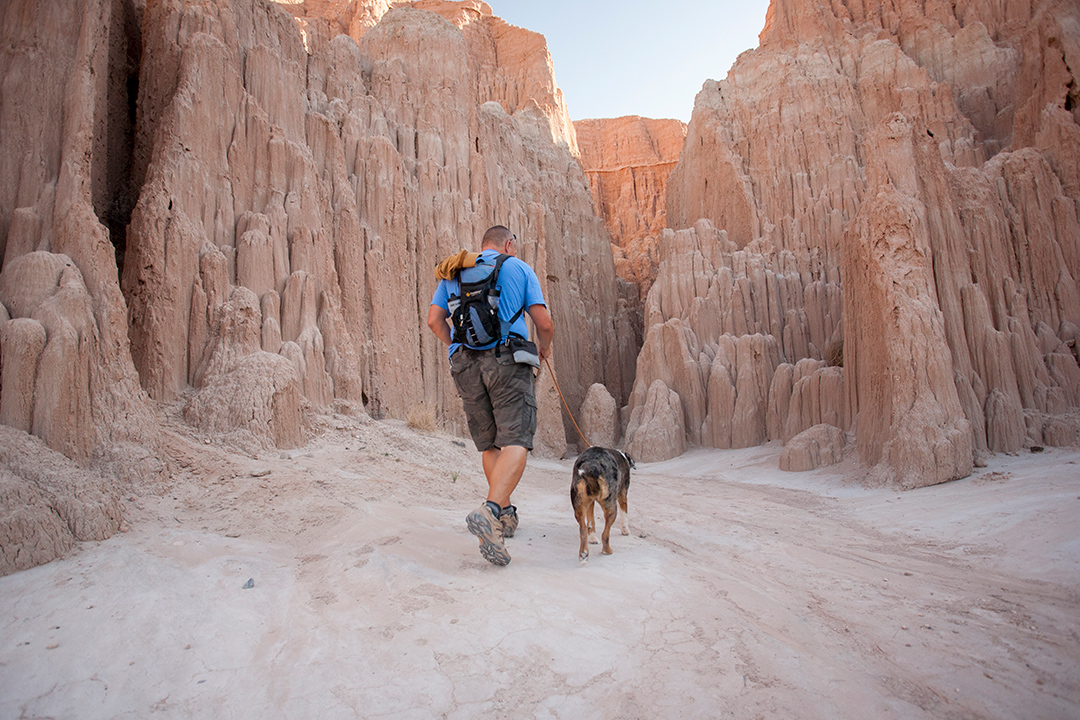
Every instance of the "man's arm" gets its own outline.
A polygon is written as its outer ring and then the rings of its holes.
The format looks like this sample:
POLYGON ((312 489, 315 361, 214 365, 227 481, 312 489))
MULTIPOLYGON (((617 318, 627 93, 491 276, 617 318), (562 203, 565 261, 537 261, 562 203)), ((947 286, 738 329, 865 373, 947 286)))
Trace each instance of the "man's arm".
POLYGON ((547 307, 542 304, 533 304, 528 309, 528 313, 533 322, 536 332, 536 341, 538 348, 540 360, 545 360, 549 355, 554 333, 553 322, 547 307))
POLYGON ((436 304, 429 306, 429 314, 427 320, 427 325, 436 336, 447 346, 451 345, 452 338, 449 325, 447 323, 448 314, 446 310, 436 304))

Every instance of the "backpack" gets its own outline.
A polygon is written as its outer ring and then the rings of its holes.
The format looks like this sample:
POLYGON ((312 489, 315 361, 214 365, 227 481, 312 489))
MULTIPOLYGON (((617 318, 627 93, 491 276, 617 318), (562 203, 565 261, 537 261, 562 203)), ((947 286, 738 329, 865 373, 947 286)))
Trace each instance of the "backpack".
POLYGON ((453 329, 452 340, 456 343, 462 343, 470 347, 479 348, 498 341, 508 334, 503 329, 510 327, 521 315, 524 307, 518 311, 512 319, 504 323, 498 316, 500 291, 498 285, 499 272, 508 255, 500 254, 493 265, 478 262, 475 267, 462 269, 458 275, 459 294, 451 294, 447 302, 453 329))

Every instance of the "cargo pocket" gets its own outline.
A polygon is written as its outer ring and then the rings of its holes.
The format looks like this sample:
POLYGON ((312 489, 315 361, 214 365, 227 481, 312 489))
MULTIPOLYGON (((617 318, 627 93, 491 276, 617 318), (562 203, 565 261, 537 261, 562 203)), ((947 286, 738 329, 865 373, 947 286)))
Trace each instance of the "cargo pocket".
POLYGON ((522 424, 522 432, 523 438, 528 440, 522 444, 531 449, 532 445, 532 439, 535 434, 537 423, 537 402, 534 394, 526 394, 524 398, 522 424))

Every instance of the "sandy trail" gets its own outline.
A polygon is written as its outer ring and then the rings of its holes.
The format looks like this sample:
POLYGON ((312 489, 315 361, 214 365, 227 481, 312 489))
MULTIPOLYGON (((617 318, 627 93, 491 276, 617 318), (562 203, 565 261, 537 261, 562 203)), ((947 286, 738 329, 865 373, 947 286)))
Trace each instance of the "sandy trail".
POLYGON ((481 558, 463 516, 482 500, 484 486, 477 455, 449 436, 415 433, 401 423, 326 417, 315 440, 302 450, 253 458, 176 436, 172 452, 181 459, 172 488, 128 500, 132 531, 101 543, 83 545, 61 561, 0 579, 0 717, 143 718, 148 716, 241 718, 704 717, 767 718, 1076 718, 1080 711, 1080 452, 1064 450, 995 458, 967 480, 905 493, 859 487, 846 479, 853 466, 795 475, 777 471, 778 447, 690 453, 670 462, 638 466, 629 492, 631 536, 612 535, 613 555, 577 562, 577 530, 567 498, 571 461, 532 461, 515 498, 522 519, 508 568, 493 567, 481 558))

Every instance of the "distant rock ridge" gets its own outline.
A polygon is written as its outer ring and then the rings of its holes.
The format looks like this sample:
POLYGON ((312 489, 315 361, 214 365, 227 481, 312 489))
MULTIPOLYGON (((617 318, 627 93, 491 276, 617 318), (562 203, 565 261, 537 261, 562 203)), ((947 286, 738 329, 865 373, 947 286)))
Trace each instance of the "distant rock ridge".
POLYGON ((668 176, 678 161, 686 131, 685 123, 674 119, 654 119, 634 116, 611 119, 589 119, 574 121, 582 165, 589 180, 593 198, 606 223, 614 243, 622 247, 629 241, 660 233, 666 226, 666 185, 668 176))
POLYGON ((723 82, 707 82, 698 96, 679 163, 667 181, 667 221, 677 231, 660 237, 661 268, 646 305, 645 337, 629 407, 628 443, 651 445, 647 398, 658 380, 680 395, 690 442, 719 448, 793 437, 780 428, 808 429, 807 404, 791 405, 790 367, 824 362, 842 342, 842 368, 821 367, 810 374, 829 373, 809 408, 830 408, 830 425, 854 432, 859 457, 873 480, 914 487, 965 476, 990 451, 1014 451, 1030 445, 1080 443, 1080 373, 1076 346, 1080 316, 1080 183, 1080 96, 1075 73, 1080 64, 1080 7, 1061 1, 947 4, 825 5, 809 0, 774 0, 757 50, 742 54, 723 82), (725 425, 753 431, 729 438, 725 425), (738 354, 746 341, 758 349, 738 354))
POLYGON ((667 227, 666 208, 666 189, 668 177, 678 161, 686 131, 685 123, 674 119, 656 119, 629 116, 613 119, 591 119, 575 121, 581 163, 587 177, 597 211, 603 218, 613 243, 618 276, 636 285, 643 300, 656 277, 657 263, 656 243, 660 233, 667 227))
POLYGON ((678 161, 686 131, 685 123, 674 119, 657 119, 629 116, 615 119, 591 119, 575 121, 581 164, 588 179, 596 212, 602 216, 611 239, 616 272, 620 282, 620 294, 632 320, 634 346, 640 348, 644 333, 644 300, 656 278, 659 265, 659 237, 666 225, 666 186, 668 177, 678 161))

